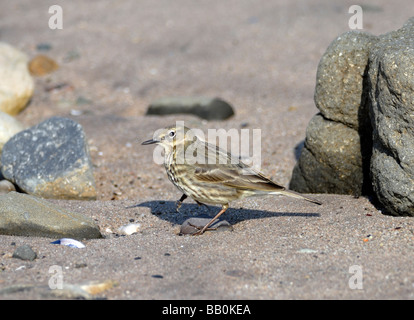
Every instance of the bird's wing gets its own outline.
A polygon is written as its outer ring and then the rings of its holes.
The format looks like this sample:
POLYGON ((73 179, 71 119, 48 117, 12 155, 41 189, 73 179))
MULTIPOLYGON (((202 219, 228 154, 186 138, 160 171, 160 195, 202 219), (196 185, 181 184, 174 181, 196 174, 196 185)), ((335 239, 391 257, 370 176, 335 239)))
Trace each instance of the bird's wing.
POLYGON ((198 145, 201 150, 204 149, 206 163, 202 164, 196 163, 194 169, 194 178, 201 182, 218 183, 227 186, 245 190, 255 190, 267 192, 281 191, 286 189, 283 186, 271 180, 256 170, 252 168, 222 149, 214 145, 205 142, 202 148, 198 145))
POLYGON ((253 170, 250 171, 236 166, 222 165, 205 165, 201 166, 197 166, 194 171, 194 177, 201 182, 216 183, 239 189, 265 191, 271 192, 284 190, 284 187, 272 181, 260 173, 256 172, 253 170))

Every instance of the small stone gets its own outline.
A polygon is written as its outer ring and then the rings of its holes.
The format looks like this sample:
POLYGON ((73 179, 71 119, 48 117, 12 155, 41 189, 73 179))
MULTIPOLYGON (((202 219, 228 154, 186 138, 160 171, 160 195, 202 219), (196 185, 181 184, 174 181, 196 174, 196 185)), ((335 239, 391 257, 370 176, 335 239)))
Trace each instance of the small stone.
MULTIPOLYGON (((199 217, 193 217, 186 220, 181 224, 180 230, 180 234, 193 234, 197 232, 201 229, 208 223, 211 221, 211 217, 203 215, 199 217)), ((211 231, 232 231, 233 229, 230 223, 225 220, 218 219, 206 230, 211 231)))
POLYGON ((59 67, 57 63, 52 59, 44 55, 39 55, 35 57, 29 62, 29 70, 32 75, 37 76, 42 76, 50 73, 58 69, 59 67))
POLYGON ((86 268, 87 267, 87 263, 82 262, 80 263, 75 263, 74 267, 78 269, 82 268, 86 268))
POLYGON ((26 55, 8 44, 0 42, 0 110, 11 115, 16 115, 25 108, 33 94, 34 88, 34 82, 27 67, 28 59, 26 55))
POLYGON ((50 51, 52 49, 52 45, 48 43, 39 43, 36 47, 37 51, 50 51))
POLYGON ((76 50, 70 50, 70 52, 69 50, 63 59, 64 62, 70 62, 72 61, 80 58, 80 53, 76 50))
POLYGON ((219 98, 197 97, 166 97, 150 103, 146 115, 159 115, 182 114, 193 114, 203 119, 210 120, 224 120, 235 114, 230 104, 219 98))
POLYGON ((10 181, 6 180, 1 180, 0 183, 0 194, 4 194, 8 193, 12 191, 16 191, 15 187, 10 181))
POLYGON ((79 96, 76 100, 76 105, 88 105, 93 103, 94 102, 90 99, 86 98, 82 96, 79 96))
POLYGON ((22 245, 15 250, 12 256, 13 258, 17 258, 23 260, 27 260, 32 261, 36 259, 37 258, 37 254, 33 251, 31 247, 27 245, 22 245))

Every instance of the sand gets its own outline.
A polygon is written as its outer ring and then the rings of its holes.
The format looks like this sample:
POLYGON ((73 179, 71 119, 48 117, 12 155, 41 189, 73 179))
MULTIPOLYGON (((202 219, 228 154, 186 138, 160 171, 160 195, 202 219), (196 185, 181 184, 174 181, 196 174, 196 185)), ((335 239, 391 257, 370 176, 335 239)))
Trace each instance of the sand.
MULTIPOLYGON (((354 2, 310 1, 139 1, 28 1, 5 2, 0 13, 0 38, 32 56, 43 53, 59 63, 59 70, 36 79, 35 93, 29 105, 17 118, 28 127, 55 115, 72 118, 83 126, 88 138, 98 192, 98 200, 89 202, 56 200, 52 202, 95 219, 106 238, 84 241, 86 248, 77 249, 51 244, 54 239, 0 236, 0 299, 32 299, 57 298, 50 293, 49 284, 55 266, 61 267, 64 284, 77 284, 87 281, 113 281, 116 285, 93 296, 110 299, 414 299, 413 241, 414 237, 414 222, 413 218, 385 216, 368 198, 337 195, 312 195, 324 203, 321 207, 293 199, 272 196, 236 201, 223 217, 233 225, 233 231, 209 232, 200 237, 178 236, 179 225, 187 218, 207 213, 213 215, 220 207, 200 208, 190 199, 185 202, 180 213, 175 212, 175 202, 181 195, 167 179, 163 166, 153 163, 153 146, 140 146, 141 141, 150 139, 156 129, 182 121, 188 126, 203 129, 261 129, 261 171, 283 185, 288 185, 309 120, 318 111, 313 102, 316 70, 320 57, 333 39, 348 30, 349 8, 354 2), (150 102, 166 96, 199 96, 220 97, 233 105, 236 115, 228 120, 208 122, 193 116, 144 116, 150 102), (63 7, 63 30, 49 30, 49 7, 55 3, 63 7), (39 257, 33 261, 24 261, 10 257, 17 246, 29 244, 39 257), (132 221, 141 223, 141 232, 128 236, 115 236, 116 229, 132 221), (38 50, 40 44, 50 44, 51 50, 38 50)), ((400 28, 410 16, 408 0, 389 1, 381 0, 363 6, 363 30, 377 35, 400 28)))

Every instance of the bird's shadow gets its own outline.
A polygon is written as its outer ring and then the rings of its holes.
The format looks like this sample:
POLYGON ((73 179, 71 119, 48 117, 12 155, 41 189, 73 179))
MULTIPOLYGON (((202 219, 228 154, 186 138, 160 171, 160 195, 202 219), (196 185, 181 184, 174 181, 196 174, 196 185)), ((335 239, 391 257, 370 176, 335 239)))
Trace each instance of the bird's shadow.
MULTIPOLYGON (((181 224, 187 219, 195 216, 202 217, 208 216, 212 218, 221 210, 221 207, 215 206, 201 206, 197 204, 189 203, 183 203, 178 212, 176 210, 176 202, 170 201, 155 200, 153 201, 147 201, 126 208, 128 209, 138 207, 146 207, 150 208, 152 214, 162 219, 175 224, 181 224)), ((230 207, 219 219, 227 220, 229 223, 234 224, 245 220, 272 217, 281 217, 285 216, 298 217, 319 217, 320 213, 308 212, 277 212, 261 210, 256 210, 230 207)))

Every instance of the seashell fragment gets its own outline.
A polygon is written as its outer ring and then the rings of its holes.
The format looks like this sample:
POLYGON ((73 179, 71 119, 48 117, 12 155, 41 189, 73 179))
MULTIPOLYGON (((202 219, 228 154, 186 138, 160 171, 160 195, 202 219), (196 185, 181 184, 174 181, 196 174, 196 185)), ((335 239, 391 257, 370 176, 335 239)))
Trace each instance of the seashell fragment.
POLYGON ((58 244, 68 246, 74 248, 85 248, 86 246, 82 243, 79 241, 69 238, 61 238, 61 239, 51 242, 53 244, 58 244))
POLYGON ((141 227, 141 224, 139 223, 129 223, 129 224, 122 226, 116 230, 122 235, 131 235, 140 231, 141 227))

